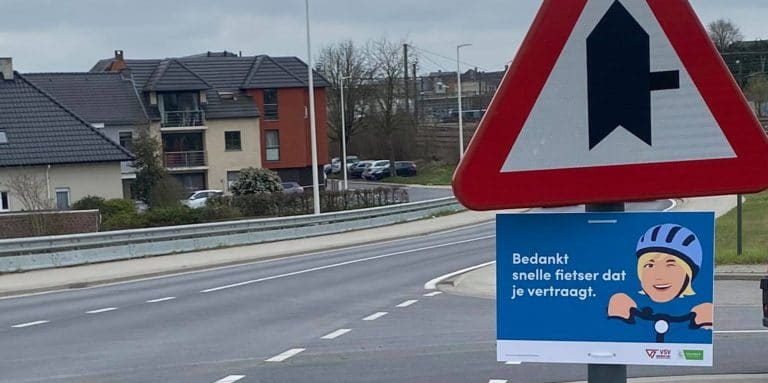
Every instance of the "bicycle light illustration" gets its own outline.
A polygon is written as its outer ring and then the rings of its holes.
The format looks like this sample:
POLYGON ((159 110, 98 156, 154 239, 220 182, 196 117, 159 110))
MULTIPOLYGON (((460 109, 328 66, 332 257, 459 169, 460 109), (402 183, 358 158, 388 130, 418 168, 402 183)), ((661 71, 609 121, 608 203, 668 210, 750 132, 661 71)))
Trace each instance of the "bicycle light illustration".
POLYGON ((682 331, 711 330, 713 326, 713 304, 709 301, 687 309, 684 299, 695 295, 693 283, 701 268, 703 260, 702 244, 694 232, 684 227, 673 224, 664 224, 650 228, 638 241, 636 249, 638 278, 642 289, 637 300, 624 293, 614 294, 609 301, 608 310, 608 319, 619 319, 630 325, 637 325, 636 319, 652 322, 656 335, 656 343, 664 343, 674 324, 688 323, 687 328, 681 327, 682 331), (680 309, 679 302, 686 308, 683 314, 677 315, 655 311, 654 306, 661 311, 680 309), (637 301, 651 299, 647 306, 639 309, 637 301))

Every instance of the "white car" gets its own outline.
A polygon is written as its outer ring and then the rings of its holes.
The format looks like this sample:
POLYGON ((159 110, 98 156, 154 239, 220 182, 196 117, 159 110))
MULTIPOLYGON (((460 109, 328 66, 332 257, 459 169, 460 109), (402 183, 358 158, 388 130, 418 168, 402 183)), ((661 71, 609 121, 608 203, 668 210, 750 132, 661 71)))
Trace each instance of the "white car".
POLYGON ((209 198, 218 197, 224 195, 223 191, 219 190, 202 190, 200 191, 192 192, 186 198, 181 201, 182 204, 194 209, 201 208, 205 206, 209 198))
MULTIPOLYGON (((331 169, 334 174, 341 172, 342 166, 341 159, 338 157, 334 157, 331 162, 331 169)), ((347 164, 348 172, 352 166, 360 161, 359 157, 354 155, 348 155, 346 160, 347 164)))

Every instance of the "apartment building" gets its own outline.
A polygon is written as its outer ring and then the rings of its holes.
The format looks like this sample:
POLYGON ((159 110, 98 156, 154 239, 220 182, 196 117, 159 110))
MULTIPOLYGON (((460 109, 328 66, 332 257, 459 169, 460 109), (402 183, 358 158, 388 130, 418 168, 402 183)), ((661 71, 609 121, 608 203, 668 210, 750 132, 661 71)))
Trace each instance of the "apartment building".
MULTIPOLYGON (((132 78, 150 121, 151 131, 161 139, 165 166, 188 190, 213 189, 227 190, 230 183, 236 179, 240 169, 248 167, 262 167, 276 170, 284 180, 311 186, 311 151, 309 129, 307 78, 307 65, 297 58, 260 56, 243 57, 225 52, 215 53, 209 52, 187 57, 159 59, 125 59, 122 51, 116 51, 113 58, 100 61, 91 69, 92 73, 119 73, 132 78)), ((315 91, 317 101, 318 153, 327 153, 325 89, 330 84, 318 74, 315 91)), ((321 163, 327 162, 327 157, 321 157, 321 163)))

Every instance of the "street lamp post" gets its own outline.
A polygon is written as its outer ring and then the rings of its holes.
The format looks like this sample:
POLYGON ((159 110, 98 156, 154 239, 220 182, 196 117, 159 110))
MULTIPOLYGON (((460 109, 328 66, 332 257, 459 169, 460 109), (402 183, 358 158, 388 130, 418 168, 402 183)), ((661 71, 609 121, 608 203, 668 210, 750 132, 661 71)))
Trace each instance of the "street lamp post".
POLYGON ((460 159, 463 159, 464 153, 464 145, 463 122, 462 90, 461 72, 460 53, 460 48, 470 46, 473 44, 461 44, 457 46, 456 53, 457 61, 457 78, 458 86, 457 90, 458 104, 458 115, 459 133, 460 155, 460 159))
POLYGON ((321 214, 320 203, 318 161, 317 144, 317 136, 315 110, 314 86, 312 54, 311 45, 310 20, 310 15, 309 0, 305 0, 306 26, 306 32, 308 68, 309 111, 310 117, 311 148, 312 162, 313 194, 314 215, 321 214))
POLYGON ((344 190, 348 190, 348 179, 347 156, 346 133, 345 110, 344 85, 344 81, 350 78, 349 76, 345 77, 339 70, 340 80, 341 118, 342 142, 342 164, 343 168, 344 190))

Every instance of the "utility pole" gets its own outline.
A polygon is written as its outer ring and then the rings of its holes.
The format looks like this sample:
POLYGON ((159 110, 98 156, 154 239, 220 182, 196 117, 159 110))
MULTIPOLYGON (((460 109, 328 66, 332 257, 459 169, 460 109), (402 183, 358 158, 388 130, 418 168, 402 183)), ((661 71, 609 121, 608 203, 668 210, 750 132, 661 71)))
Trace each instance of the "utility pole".
POLYGON ((409 70, 408 63, 408 44, 403 44, 404 54, 404 79, 405 101, 405 110, 410 113, 409 94, 409 85, 408 74, 409 70))
POLYGON ((457 70, 457 80, 458 116, 459 139, 460 149, 460 161, 464 156, 464 145, 463 122, 462 89, 461 70, 460 53, 460 49, 463 47, 471 46, 471 44, 461 44, 457 46, 456 52, 457 70))
POLYGON ((320 186, 319 182, 318 159, 317 140, 316 117, 315 113, 314 80, 311 41, 310 18, 310 13, 309 0, 305 0, 306 26, 307 60, 308 72, 308 82, 310 125, 311 146, 312 164, 313 192, 313 210, 315 215, 321 214, 320 195, 319 190, 320 186))
POLYGON ((420 95, 419 94, 417 80, 418 79, 417 74, 417 64, 415 61, 412 65, 413 83, 413 92, 414 100, 413 105, 414 103, 413 114, 415 119, 418 120, 419 117, 418 112, 418 103, 420 95))

